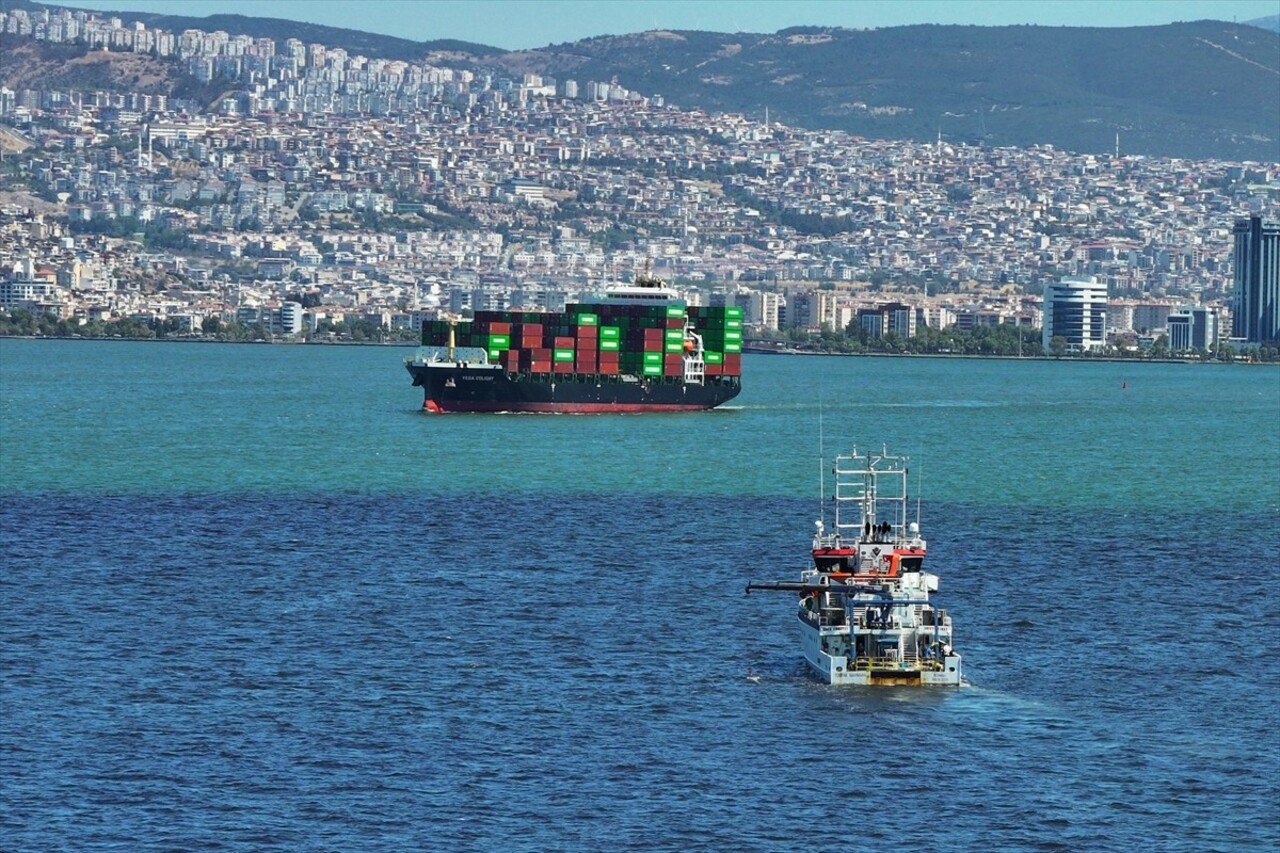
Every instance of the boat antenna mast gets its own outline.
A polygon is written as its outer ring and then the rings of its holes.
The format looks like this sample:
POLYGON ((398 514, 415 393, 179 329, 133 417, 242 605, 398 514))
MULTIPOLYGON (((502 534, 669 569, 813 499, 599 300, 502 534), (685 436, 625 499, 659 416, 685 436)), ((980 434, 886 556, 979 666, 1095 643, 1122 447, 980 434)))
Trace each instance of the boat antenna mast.
POLYGON ((824 437, 824 425, 823 421, 824 409, 823 389, 820 382, 819 389, 819 416, 818 420, 819 432, 819 473, 820 487, 819 520, 819 531, 821 534, 821 527, 825 520, 825 460, 824 437))
POLYGON ((917 471, 917 479, 918 483, 917 488, 917 507, 916 520, 917 530, 919 528, 921 517, 921 500, 923 489, 923 474, 922 468, 917 471))

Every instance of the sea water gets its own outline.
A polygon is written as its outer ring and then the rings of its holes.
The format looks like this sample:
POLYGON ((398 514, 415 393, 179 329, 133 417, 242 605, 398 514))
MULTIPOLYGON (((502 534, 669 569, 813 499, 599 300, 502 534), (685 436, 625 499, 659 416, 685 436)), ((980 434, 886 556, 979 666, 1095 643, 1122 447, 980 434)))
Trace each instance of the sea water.
POLYGON ((1268 367, 901 358, 746 356, 743 393, 722 410, 688 415, 424 415, 397 348, 0 340, 0 850, 971 850, 1270 850, 1279 847, 1280 620, 1275 607, 1280 548, 1280 372, 1268 367), (911 486, 970 685, 958 690, 832 688, 811 680, 802 666, 791 596, 743 592, 747 580, 795 579, 804 563, 832 455, 856 446, 911 455, 911 486))

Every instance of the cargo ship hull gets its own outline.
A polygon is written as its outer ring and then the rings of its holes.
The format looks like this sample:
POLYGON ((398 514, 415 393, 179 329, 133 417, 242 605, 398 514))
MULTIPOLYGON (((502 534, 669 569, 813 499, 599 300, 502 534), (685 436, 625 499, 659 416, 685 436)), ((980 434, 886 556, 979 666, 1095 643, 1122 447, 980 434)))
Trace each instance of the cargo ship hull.
POLYGON ((679 378, 589 374, 538 374, 510 372, 496 365, 419 362, 410 362, 406 365, 415 385, 424 389, 423 410, 438 412, 520 412, 575 413, 689 411, 711 409, 735 397, 741 390, 738 376, 707 376, 703 383, 688 383, 679 378))

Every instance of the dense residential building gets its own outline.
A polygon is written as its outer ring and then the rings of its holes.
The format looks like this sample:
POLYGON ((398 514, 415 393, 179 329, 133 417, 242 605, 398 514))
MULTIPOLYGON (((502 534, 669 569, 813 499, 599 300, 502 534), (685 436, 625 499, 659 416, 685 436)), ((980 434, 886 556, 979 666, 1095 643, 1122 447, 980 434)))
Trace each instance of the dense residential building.
POLYGON ((1236 221, 1234 228, 1234 286, 1233 337, 1250 344, 1274 344, 1280 340, 1280 223, 1263 221, 1260 216, 1236 221))
MULTIPOLYGON (((880 311, 882 332, 911 337, 912 323, 963 330, 1007 324, 1041 325, 1040 281, 1087 275, 1118 300, 1104 307, 1110 333, 1136 348, 1159 340, 1176 305, 1216 308, 1223 324, 1244 287, 1232 292, 1233 219, 1246 214, 1269 220, 1280 215, 1280 165, 1162 158, 862 138, 836 131, 798 129, 748 116, 678 109, 618 86, 376 59, 294 39, 279 43, 225 32, 138 30, 88 12, 0 10, 0 30, 7 36, 170 56, 228 93, 214 105, 146 93, 27 88, 0 91, 5 186, 23 189, 0 213, 0 312, 22 310, 88 322, 115 317, 196 329, 200 318, 247 321, 278 334, 297 334, 270 307, 301 300, 303 332, 350 318, 394 327, 416 317, 497 307, 552 310, 651 268, 693 304, 731 298, 755 334, 786 328, 856 330, 860 310, 880 311), (885 304, 904 306, 886 318, 885 304)), ((1265 305, 1261 297, 1245 301, 1243 314, 1265 305)))
POLYGON ((790 327, 812 330, 829 330, 835 328, 835 294, 829 291, 817 290, 793 290, 787 300, 787 322, 790 327))
POLYGON ((1106 343, 1106 330, 1107 286, 1092 276, 1069 276, 1046 284, 1044 294, 1043 346, 1046 353, 1053 352, 1053 338, 1058 337, 1065 339, 1068 352, 1081 352, 1103 348, 1106 343))

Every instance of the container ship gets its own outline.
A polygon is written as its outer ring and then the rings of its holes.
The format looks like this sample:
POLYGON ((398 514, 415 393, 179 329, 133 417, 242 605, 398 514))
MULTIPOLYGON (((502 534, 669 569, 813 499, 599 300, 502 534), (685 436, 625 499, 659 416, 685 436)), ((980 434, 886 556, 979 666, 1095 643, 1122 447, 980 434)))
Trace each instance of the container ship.
POLYGON ((658 279, 642 274, 633 284, 610 287, 596 302, 567 304, 563 312, 476 311, 472 320, 425 320, 422 330, 424 352, 405 361, 414 385, 424 389, 423 409, 430 412, 538 412, 571 413, 685 411, 711 409, 735 397, 740 391, 742 336, 742 308, 689 306, 658 279))

